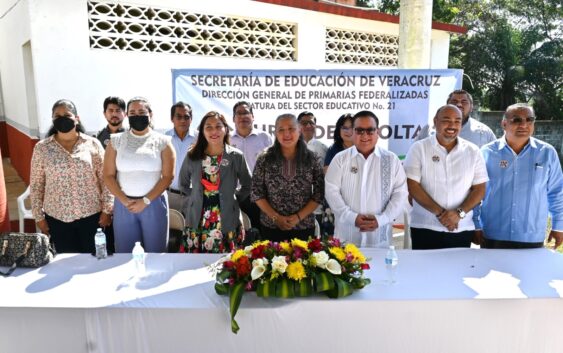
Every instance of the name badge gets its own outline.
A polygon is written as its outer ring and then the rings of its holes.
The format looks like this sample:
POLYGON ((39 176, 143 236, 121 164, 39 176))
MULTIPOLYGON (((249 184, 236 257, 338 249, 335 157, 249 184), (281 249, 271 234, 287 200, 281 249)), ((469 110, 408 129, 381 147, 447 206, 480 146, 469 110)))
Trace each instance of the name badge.
POLYGON ((503 168, 504 169, 508 167, 508 161, 506 160, 501 160, 499 164, 500 168, 503 168))
POLYGON ((440 157, 436 155, 435 154, 432 158, 433 163, 434 162, 438 162, 440 161, 440 157))
POLYGON ((229 166, 230 162, 230 161, 226 159, 222 159, 221 164, 221 166, 229 166))
POLYGON ((352 174, 356 174, 358 172, 358 168, 354 166, 355 167, 351 167, 351 170, 350 170, 352 174))

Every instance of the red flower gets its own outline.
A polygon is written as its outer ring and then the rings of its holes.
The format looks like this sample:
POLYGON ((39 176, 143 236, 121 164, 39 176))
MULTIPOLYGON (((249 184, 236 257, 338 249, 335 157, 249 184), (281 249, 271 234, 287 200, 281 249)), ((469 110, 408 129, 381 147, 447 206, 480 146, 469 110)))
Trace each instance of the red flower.
POLYGON ((251 265, 248 258, 249 257, 243 256, 236 263, 236 270, 237 274, 239 277, 243 277, 247 275, 251 272, 251 265))
POLYGON ((364 270, 369 270, 370 268, 369 264, 368 263, 365 263, 361 264, 361 269, 364 270))
POLYGON ((235 263, 234 262, 229 260, 230 261, 225 261, 223 264, 224 267, 228 269, 231 269, 235 267, 235 263))
POLYGON ((334 237, 330 237, 328 242, 331 247, 341 247, 341 243, 339 239, 334 237))
POLYGON ((260 258, 265 257, 264 251, 266 247, 264 245, 260 245, 251 250, 251 258, 256 259, 260 258))
POLYGON ((322 244, 320 240, 320 239, 315 238, 308 243, 308 248, 310 249, 314 252, 319 252, 324 249, 323 248, 322 244))
POLYGON ((216 223, 218 220, 218 213, 215 211, 211 211, 209 216, 208 221, 212 223, 216 223))

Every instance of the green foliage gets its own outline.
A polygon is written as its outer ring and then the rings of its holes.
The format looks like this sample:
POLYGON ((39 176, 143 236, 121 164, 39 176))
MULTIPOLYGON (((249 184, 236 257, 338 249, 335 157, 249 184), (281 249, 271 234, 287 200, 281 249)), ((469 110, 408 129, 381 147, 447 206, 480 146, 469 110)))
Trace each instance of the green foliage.
MULTIPOLYGON (((483 1, 471 0, 433 0, 433 20, 446 23, 452 23, 466 27, 469 32, 465 35, 455 35, 451 38, 449 67, 462 68, 465 74, 463 87, 472 93, 482 109, 503 110, 509 105, 516 102, 529 102, 533 104, 538 118, 563 120, 563 10, 562 0, 487 0, 483 1)), ((400 0, 382 0, 379 7, 380 11, 397 15, 399 11, 400 0)))

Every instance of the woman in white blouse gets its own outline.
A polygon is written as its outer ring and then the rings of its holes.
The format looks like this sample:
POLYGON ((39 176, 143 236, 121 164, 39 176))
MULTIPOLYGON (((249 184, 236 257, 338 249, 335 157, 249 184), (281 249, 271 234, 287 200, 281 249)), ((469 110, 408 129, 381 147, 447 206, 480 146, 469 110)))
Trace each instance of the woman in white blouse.
POLYGON ((149 103, 144 97, 134 97, 127 103, 127 115, 131 129, 125 133, 111 135, 111 140, 106 149, 104 164, 104 180, 110 191, 115 195, 114 216, 113 224, 114 228, 116 252, 131 252, 135 242, 140 241, 147 252, 162 252, 166 251, 168 240, 168 204, 165 190, 169 187, 174 177, 175 163, 175 153, 169 137, 152 130, 150 123, 152 116, 152 111, 149 103))

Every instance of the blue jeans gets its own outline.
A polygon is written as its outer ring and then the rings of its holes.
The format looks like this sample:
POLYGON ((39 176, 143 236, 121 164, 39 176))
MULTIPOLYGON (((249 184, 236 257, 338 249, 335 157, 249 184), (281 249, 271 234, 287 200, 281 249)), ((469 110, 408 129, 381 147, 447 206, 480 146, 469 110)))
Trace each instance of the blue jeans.
POLYGON ((140 241, 146 252, 156 252, 154 253, 166 252, 168 243, 169 231, 168 205, 166 193, 164 193, 154 200, 140 213, 131 213, 116 197, 114 204, 114 215, 113 224, 115 239, 115 249, 117 253, 126 253, 131 252, 136 242, 140 241))

